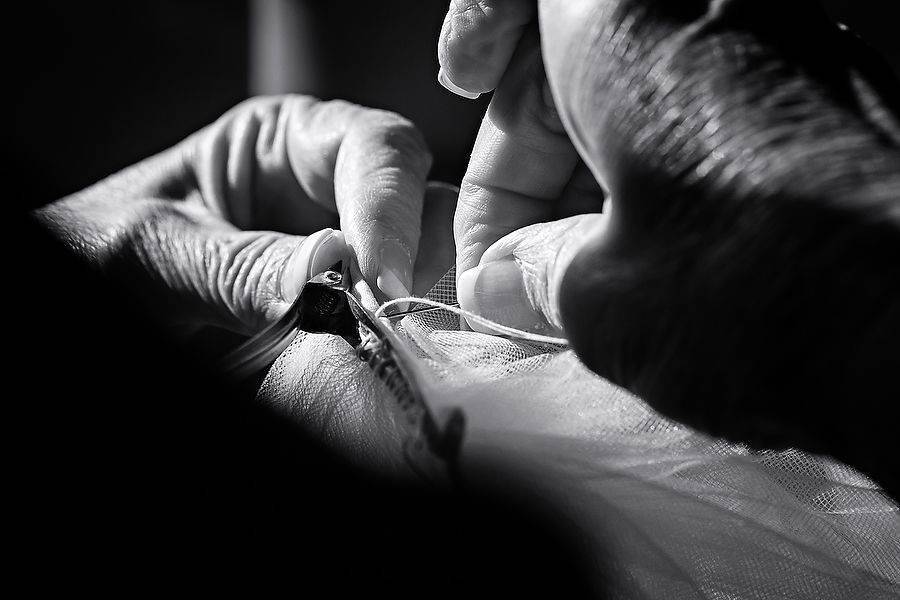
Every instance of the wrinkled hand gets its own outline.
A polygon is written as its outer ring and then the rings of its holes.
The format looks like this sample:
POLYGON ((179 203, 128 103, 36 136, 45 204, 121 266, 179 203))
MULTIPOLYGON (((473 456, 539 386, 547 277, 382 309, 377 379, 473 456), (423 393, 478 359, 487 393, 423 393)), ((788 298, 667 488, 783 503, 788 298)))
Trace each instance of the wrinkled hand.
POLYGON ((409 121, 389 112, 367 109, 341 101, 323 102, 303 96, 261 97, 246 101, 177 146, 39 211, 39 217, 85 259, 131 286, 167 322, 188 325, 211 324, 250 334, 282 314, 309 277, 354 253, 367 280, 386 297, 407 296, 413 284, 412 266, 418 250, 421 210, 431 158, 422 136, 409 121))
MULTIPOLYGON (((371 366, 359 360, 354 349, 341 337, 325 334, 301 334, 296 337, 289 348, 280 356, 270 370, 258 394, 258 400, 313 434, 338 454, 366 468, 394 476, 406 477, 415 475, 404 457, 402 442, 403 420, 397 418, 396 400, 380 380, 375 377, 371 366)), ((459 188, 434 183, 429 185, 423 205, 421 235, 428 245, 427 250, 419 253, 414 265, 414 295, 424 296, 453 266, 454 248, 451 224, 459 188)))
POLYGON ((874 466, 865 449, 873 411, 861 407, 850 416, 820 409, 853 397, 878 410, 896 396, 900 245, 900 126, 885 83, 890 77, 856 40, 827 21, 815 3, 725 2, 668 3, 650 0, 452 1, 439 42, 442 82, 471 96, 495 89, 464 180, 456 220, 460 299, 466 307, 521 328, 561 327, 587 366, 634 391, 665 413, 716 434, 769 445, 794 444, 817 450, 845 448, 843 458, 874 466), (610 196, 602 214, 553 222, 575 188, 589 196, 579 159, 610 196))

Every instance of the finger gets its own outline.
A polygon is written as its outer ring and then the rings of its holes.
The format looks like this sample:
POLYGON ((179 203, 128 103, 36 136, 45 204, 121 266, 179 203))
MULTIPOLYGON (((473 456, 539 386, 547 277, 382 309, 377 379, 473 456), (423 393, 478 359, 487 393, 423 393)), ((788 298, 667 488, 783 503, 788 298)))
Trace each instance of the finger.
POLYGON ((432 160, 422 135, 411 122, 395 114, 383 111, 367 111, 348 128, 336 161, 334 179, 335 199, 347 243, 353 250, 364 278, 375 285, 386 298, 408 297, 413 286, 413 265, 419 246, 423 202, 428 174, 432 160))
MULTIPOLYGON (((557 335, 564 330, 559 304, 560 285, 567 269, 577 252, 605 226, 608 220, 607 215, 593 214, 577 216, 553 222, 536 224, 517 230, 494 243, 484 254, 478 266, 465 272, 458 280, 458 299, 461 307, 500 324, 536 333, 557 335)), ((492 331, 472 323, 473 328, 488 333, 492 331)))
POLYGON ((302 95, 252 99, 235 108, 197 138, 192 161, 204 205, 241 228, 268 228, 293 233, 307 233, 334 224, 334 212, 339 213, 341 226, 358 259, 364 277, 389 297, 405 296, 412 285, 412 263, 418 248, 422 199, 432 159, 422 136, 411 122, 390 112, 367 109, 343 101, 320 102, 302 95))
POLYGON ((183 145, 188 171, 200 192, 198 200, 212 213, 242 229, 271 229, 293 234, 307 234, 336 223, 332 181, 334 162, 346 124, 353 116, 355 107, 345 104, 332 110, 330 136, 321 131, 311 116, 321 104, 317 100, 302 96, 274 96, 250 99, 233 108, 211 125, 191 138, 183 145), (303 159, 295 162, 298 153, 303 159))
POLYGON ((132 282, 154 309, 164 313, 166 319, 191 324, 211 324, 247 334, 255 333, 282 315, 308 279, 350 256, 341 232, 327 229, 306 237, 259 231, 240 231, 224 222, 200 221, 180 207, 167 203, 151 203, 144 206, 147 216, 130 235, 118 263, 123 279, 132 282), (133 269, 136 262, 142 269, 133 269))
POLYGON ((496 88, 527 26, 534 20, 536 13, 536 0, 453 0, 445 17, 439 39, 438 54, 441 67, 438 76, 439 82, 448 90, 458 95, 471 99, 496 88))
POLYGON ((532 34, 520 46, 490 105, 480 129, 462 185, 454 225, 457 250, 457 271, 460 275, 478 264, 484 251, 493 243, 505 235, 526 225, 552 219, 555 203, 562 193, 571 177, 577 163, 577 156, 557 117, 543 71, 536 34, 532 34))

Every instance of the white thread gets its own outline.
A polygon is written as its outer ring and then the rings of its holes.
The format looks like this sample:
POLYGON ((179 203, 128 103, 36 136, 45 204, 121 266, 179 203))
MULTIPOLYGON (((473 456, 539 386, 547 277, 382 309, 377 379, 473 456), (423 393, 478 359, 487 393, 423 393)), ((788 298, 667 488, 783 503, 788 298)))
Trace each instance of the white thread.
POLYGON ((405 297, 387 301, 378 308, 375 313, 376 318, 384 316, 385 310, 390 307, 404 303, 422 304, 446 310, 452 313, 465 317, 468 321, 472 321, 500 333, 532 342, 559 345, 568 345, 568 339, 541 335, 503 325, 461 308, 425 298, 411 297, 405 297))

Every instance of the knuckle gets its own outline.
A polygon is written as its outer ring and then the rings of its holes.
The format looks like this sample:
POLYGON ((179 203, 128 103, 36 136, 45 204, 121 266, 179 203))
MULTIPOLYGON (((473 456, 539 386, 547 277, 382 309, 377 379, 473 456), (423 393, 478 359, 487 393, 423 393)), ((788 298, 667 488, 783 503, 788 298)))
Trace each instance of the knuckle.
POLYGON ((354 118, 361 113, 366 111, 366 109, 356 104, 345 100, 339 99, 324 101, 317 101, 313 98, 305 97, 310 99, 318 108, 329 113, 335 113, 339 115, 349 115, 354 118))
POLYGON ((283 263, 292 246, 280 242, 283 237, 275 233, 251 235, 240 233, 221 240, 211 240, 203 245, 203 265, 208 274, 209 293, 218 299, 218 304, 225 310, 233 314, 239 321, 252 330, 256 329, 271 319, 271 313, 279 299, 277 266, 283 263))
POLYGON ((237 104, 222 116, 219 122, 230 123, 236 120, 251 119, 260 122, 271 120, 278 121, 280 114, 286 111, 307 111, 320 102, 314 97, 298 94, 287 94, 283 95, 260 95, 249 98, 237 104))
POLYGON ((405 166, 422 175, 427 173, 432 163, 432 156, 424 136, 420 130, 408 119, 392 112, 372 109, 365 112, 360 120, 365 137, 377 147, 397 154, 399 161, 405 166))
POLYGON ((162 202, 149 202, 144 204, 133 214, 134 226, 128 228, 128 233, 122 241, 123 246, 130 258, 137 260, 148 274, 168 282, 175 277, 171 268, 189 257, 184 254, 185 250, 181 242, 185 239, 190 220, 184 213, 175 207, 162 202))
POLYGON ((276 96, 255 96, 240 102, 223 115, 223 119, 228 120, 244 115, 268 111, 274 106, 280 104, 284 97, 276 96))
POLYGON ((136 226, 131 228, 115 264, 110 265, 110 269, 131 281, 141 289, 166 297, 173 297, 179 301, 176 305, 190 308, 198 302, 203 302, 209 299, 208 289, 205 285, 205 269, 208 265, 203 247, 203 241, 195 230, 196 222, 190 215, 174 206, 163 203, 147 203, 136 226), (136 271, 134 265, 140 265, 136 271))

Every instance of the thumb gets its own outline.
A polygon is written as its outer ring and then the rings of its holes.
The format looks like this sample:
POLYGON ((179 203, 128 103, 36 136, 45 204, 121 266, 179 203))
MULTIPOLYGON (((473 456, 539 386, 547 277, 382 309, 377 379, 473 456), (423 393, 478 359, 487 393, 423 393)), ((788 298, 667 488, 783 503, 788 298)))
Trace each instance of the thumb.
POLYGON ((146 222, 130 239, 128 256, 123 256, 122 277, 129 280, 142 299, 166 320, 189 324, 210 324, 246 334, 255 333, 282 315, 310 278, 350 256, 341 231, 325 229, 306 237, 266 231, 239 231, 224 222, 202 224, 178 211, 166 210, 146 222), (134 258, 143 268, 134 270, 134 258))
MULTIPOLYGON (((569 264, 589 239, 596 239, 608 222, 607 214, 588 214, 546 223, 540 223, 519 229, 498 240, 483 254, 479 265, 460 274, 457 285, 459 303, 463 309, 500 324, 535 333, 557 335, 563 330, 559 301, 560 287, 569 264)), ((492 331, 472 322, 473 329, 487 333, 492 331)))
POLYGON ((220 264, 228 265, 223 274, 222 268, 207 269, 205 275, 220 287, 219 305, 214 307, 226 318, 219 324, 238 331, 254 333, 280 317, 299 294, 305 283, 315 275, 327 270, 340 261, 346 261, 351 253, 344 241, 342 232, 325 228, 307 237, 286 235, 270 232, 242 232, 238 236, 219 245, 220 264))
POLYGON ((496 88, 506 69, 516 47, 529 24, 536 20, 536 3, 532 0, 497 0, 490 2, 470 0, 451 2, 443 23, 439 39, 438 54, 440 69, 438 76, 439 83, 450 91, 463 97, 473 99, 496 88))

